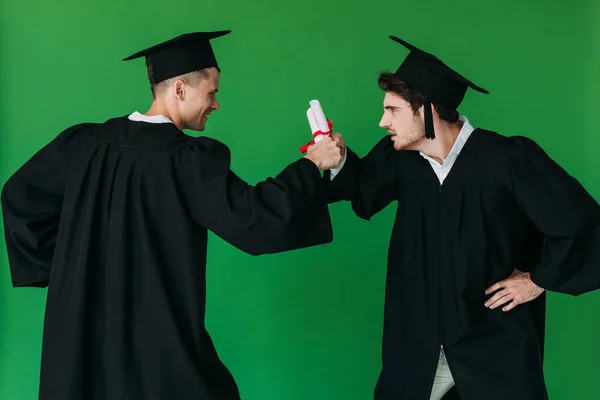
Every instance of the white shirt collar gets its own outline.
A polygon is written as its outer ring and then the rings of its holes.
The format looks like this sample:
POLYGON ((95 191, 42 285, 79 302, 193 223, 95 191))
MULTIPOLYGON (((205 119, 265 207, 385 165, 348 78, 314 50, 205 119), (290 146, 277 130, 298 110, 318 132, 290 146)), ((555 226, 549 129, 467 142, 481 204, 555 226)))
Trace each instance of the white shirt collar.
MULTIPOLYGON (((459 116, 459 121, 463 123, 463 125, 456 139, 454 144, 445 160, 444 161, 448 160, 452 156, 456 158, 466 143, 468 139, 474 130, 473 126, 469 122, 467 117, 463 116, 459 116)), ((420 151, 420 155, 428 160, 433 160, 432 158, 421 152, 420 151)))
POLYGON ((144 115, 136 111, 128 116, 129 119, 133 121, 152 123, 174 123, 170 119, 163 115, 158 115, 150 116, 144 115))

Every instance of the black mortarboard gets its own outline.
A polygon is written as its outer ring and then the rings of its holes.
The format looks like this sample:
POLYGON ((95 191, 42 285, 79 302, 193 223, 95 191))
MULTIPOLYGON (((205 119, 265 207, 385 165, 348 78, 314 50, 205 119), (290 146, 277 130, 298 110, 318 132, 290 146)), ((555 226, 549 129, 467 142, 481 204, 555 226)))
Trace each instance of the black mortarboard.
POLYGON ((170 78, 178 76, 194 71, 212 67, 219 67, 211 45, 209 40, 229 34, 230 30, 223 31, 209 32, 198 32, 185 34, 138 52, 124 59, 126 61, 142 57, 146 57, 147 73, 151 84, 155 84, 170 78))
POLYGON ((422 94, 425 98, 424 108, 426 137, 431 139, 435 138, 431 108, 431 103, 440 105, 450 110, 456 110, 462 101, 469 87, 486 95, 488 91, 477 86, 447 66, 435 56, 419 49, 403 40, 391 35, 390 38, 410 50, 409 54, 397 70, 394 75, 408 86, 422 94))

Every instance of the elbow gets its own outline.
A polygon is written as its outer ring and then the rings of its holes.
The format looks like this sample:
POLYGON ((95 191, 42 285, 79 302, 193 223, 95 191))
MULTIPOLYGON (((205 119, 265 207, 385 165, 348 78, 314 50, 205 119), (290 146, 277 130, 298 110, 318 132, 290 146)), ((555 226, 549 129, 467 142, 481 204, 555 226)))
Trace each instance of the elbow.
POLYGON ((371 215, 364 213, 356 213, 357 216, 361 219, 366 221, 370 221, 372 217, 371 215))
POLYGON ((12 184, 12 179, 9 179, 3 186, 1 191, 0 194, 0 204, 1 204, 3 208, 8 202, 9 195, 10 191, 10 188, 12 184))
POLYGON ((368 210, 362 203, 354 202, 352 204, 352 208, 356 216, 366 221, 370 221, 373 215, 373 213, 368 210))
POLYGON ((245 249, 242 249, 242 251, 249 255, 254 256, 259 256, 269 253, 262 249, 250 247, 249 247, 245 249))

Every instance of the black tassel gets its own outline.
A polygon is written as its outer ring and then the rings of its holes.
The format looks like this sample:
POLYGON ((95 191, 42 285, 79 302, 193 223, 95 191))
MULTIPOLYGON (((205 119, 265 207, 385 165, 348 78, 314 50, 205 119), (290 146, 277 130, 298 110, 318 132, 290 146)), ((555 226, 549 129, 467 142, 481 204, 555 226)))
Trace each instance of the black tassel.
POLYGON ((425 130, 425 134, 426 138, 431 139, 435 139, 435 136, 433 124, 433 119, 430 101, 428 97, 426 97, 424 103, 424 108, 425 130))

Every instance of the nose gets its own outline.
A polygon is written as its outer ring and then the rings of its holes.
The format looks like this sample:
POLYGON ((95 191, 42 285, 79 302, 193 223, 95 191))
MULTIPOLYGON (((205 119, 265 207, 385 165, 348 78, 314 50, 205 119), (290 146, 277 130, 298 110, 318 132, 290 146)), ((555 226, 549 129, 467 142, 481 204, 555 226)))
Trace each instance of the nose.
POLYGON ((217 98, 215 98, 211 106, 211 107, 213 110, 217 110, 220 109, 220 105, 218 101, 215 99, 217 98))
POLYGON ((385 117, 385 115, 383 115, 379 123, 379 126, 382 128, 387 129, 389 126, 389 124, 385 117))

